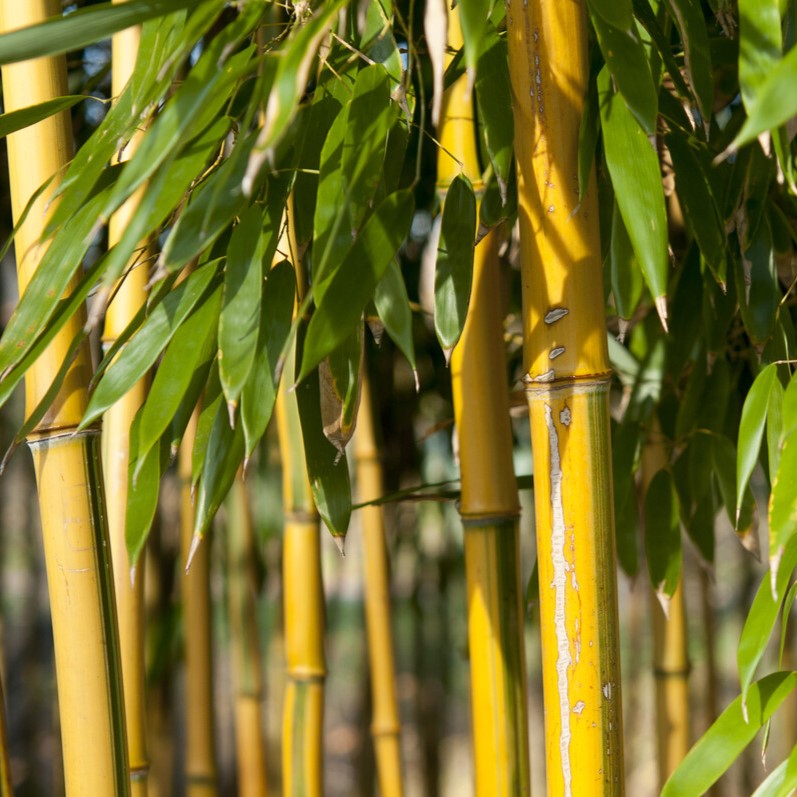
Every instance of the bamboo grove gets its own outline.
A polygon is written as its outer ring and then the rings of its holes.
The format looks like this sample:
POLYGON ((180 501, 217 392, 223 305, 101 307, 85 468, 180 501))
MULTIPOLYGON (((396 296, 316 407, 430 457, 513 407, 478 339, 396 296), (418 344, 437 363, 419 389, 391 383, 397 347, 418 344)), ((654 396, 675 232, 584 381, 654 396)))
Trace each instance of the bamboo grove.
MULTIPOLYGON (((214 593, 221 578, 227 606, 238 793, 315 797, 329 791, 326 708, 334 698, 324 546, 329 532, 341 553, 363 550, 364 666, 375 784, 384 797, 411 794, 399 661, 404 655, 391 605, 399 548, 385 503, 457 500, 456 535, 464 586, 457 609, 467 654, 472 790, 477 797, 530 794, 536 781, 553 797, 623 796, 635 741, 625 729, 621 650, 636 645, 619 622, 618 594, 630 594, 651 628, 650 699, 657 715, 653 790, 669 797, 705 794, 756 740, 779 758, 751 775, 756 795, 785 795, 797 788, 791 612, 797 563, 797 401, 795 311, 797 223, 797 2, 793 0, 582 0, 578 2, 334 0, 281 4, 259 0, 131 0, 91 3, 1 0, 0 60, 11 213, 5 255, 13 244, 20 296, 0 338, 0 404, 12 405, 24 380, 25 409, 9 453, 25 441, 35 466, 52 619, 65 791, 77 795, 168 794, 147 676, 153 597, 163 587, 156 564, 166 484, 175 477, 180 498, 177 552, 185 684, 181 783, 190 795, 223 794, 216 728, 214 593), (713 671, 698 701, 690 664, 695 648, 691 601, 702 598, 706 657, 718 660, 711 603, 722 540, 735 537, 759 583, 733 639, 737 669, 731 695, 720 698, 713 671), (254 511, 264 470, 281 482, 270 517, 278 527, 281 647, 262 640, 262 541, 254 511), (392 449, 423 460, 417 417, 443 405, 446 462, 457 461, 457 478, 409 489, 407 479, 382 467, 392 449), (390 400, 390 383, 401 370, 416 383, 405 408, 390 400), (282 693, 266 688, 265 661, 282 655, 282 693), (544 720, 531 714, 532 669, 541 679, 544 720), (273 703, 281 717, 276 750, 264 719, 273 703), (533 520, 525 524, 518 487, 533 490, 533 520), (103 48, 113 54, 87 79, 85 65, 103 48), (543 758, 529 760, 537 727, 543 758), (531 473, 515 470, 528 449, 531 473), (536 551, 533 573, 522 553, 536 551)), ((414 529, 415 567, 444 575, 444 548, 414 529)), ((12 771, 1 721, 0 792, 9 793, 12 771)), ((423 584, 415 572, 416 609, 423 604, 423 584)))

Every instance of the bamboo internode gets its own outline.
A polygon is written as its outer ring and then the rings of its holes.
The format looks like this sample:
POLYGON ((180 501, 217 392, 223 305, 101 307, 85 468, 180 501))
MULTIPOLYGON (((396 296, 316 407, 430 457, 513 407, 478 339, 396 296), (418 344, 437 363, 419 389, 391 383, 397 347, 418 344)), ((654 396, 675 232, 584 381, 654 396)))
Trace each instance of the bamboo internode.
MULTIPOLYGON (((450 360, 456 428, 459 442, 462 491, 460 510, 464 524, 475 781, 476 797, 506 797, 529 794, 530 783, 525 654, 518 532, 519 501, 513 467, 508 385, 503 340, 497 234, 494 230, 475 248, 472 292, 465 327, 450 360)), ((442 147, 438 160, 438 189, 444 192, 459 169, 471 180, 478 196, 483 188, 476 147, 476 129, 467 77, 463 75, 445 93, 439 137, 442 147)), ((448 41, 450 49, 463 47, 458 13, 449 13, 448 41)))
MULTIPOLYGON (((373 709, 371 729, 374 745, 380 793, 383 797, 401 797, 403 789, 400 749, 400 724, 396 692, 393 637, 391 631, 390 586, 387 546, 385 536, 383 511, 381 506, 364 506, 361 511, 365 570, 365 610, 373 709)), ((362 394, 356 433, 354 439, 357 480, 361 501, 371 501, 384 495, 382 468, 376 441, 372 402, 368 374, 363 370, 362 394)))
MULTIPOLYGON (((117 795, 130 793, 115 601, 102 484, 98 429, 74 433, 85 411, 91 368, 88 347, 83 345, 72 362, 58 396, 29 437, 38 486, 53 625, 66 790, 68 795, 117 795)), ((60 174, 73 154, 69 113, 60 113, 7 137, 13 218, 19 220, 31 196, 46 182, 60 174)), ((67 94, 65 58, 57 57, 27 61, 3 67, 4 111, 10 112, 67 94)), ((71 341, 80 334, 86 318, 84 309, 70 320, 26 375, 26 415, 31 416, 67 356, 71 341)), ((20 225, 15 241, 20 294, 24 292, 47 246, 40 242, 55 182, 32 204, 26 221, 20 225)), ((6 0, 0 4, 0 29, 6 31, 28 26, 61 13, 60 3, 50 0, 33 0, 23 3, 6 0)))
POLYGON ((507 15, 515 127, 524 317, 524 352, 534 463, 544 687, 548 794, 563 797, 623 794, 623 762, 608 398, 609 370, 601 272, 597 201, 594 174, 584 198, 578 199, 578 133, 588 73, 585 4, 511 0, 507 15))
MULTIPOLYGON (((209 550, 211 541, 207 538, 193 554, 190 568, 182 577, 183 622, 185 646, 186 697, 186 756, 185 760, 186 794, 190 797, 215 797, 218 793, 218 776, 215 752, 214 732, 212 638, 211 621, 212 617, 209 586, 210 564, 209 550)), ((192 466, 192 452, 199 413, 195 411, 185 432, 179 451, 178 470, 180 478, 180 532, 182 561, 187 562, 193 541, 194 511, 191 490, 192 466)))

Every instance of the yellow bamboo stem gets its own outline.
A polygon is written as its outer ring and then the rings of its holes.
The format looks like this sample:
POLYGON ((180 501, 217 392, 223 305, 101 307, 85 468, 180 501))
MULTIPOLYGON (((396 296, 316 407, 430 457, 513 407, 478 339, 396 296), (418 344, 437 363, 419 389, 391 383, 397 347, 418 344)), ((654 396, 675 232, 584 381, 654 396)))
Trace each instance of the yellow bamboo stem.
POLYGON ((235 721, 238 776, 238 794, 242 797, 264 797, 267 793, 265 739, 262 714, 263 693, 264 689, 256 603, 255 542, 245 482, 239 473, 234 485, 229 505, 229 519, 227 531, 228 553, 228 583, 230 628, 235 696, 235 721))
MULTIPOLYGON (((519 505, 513 465, 507 377, 503 345, 498 254, 498 239, 493 231, 475 248, 473 284, 466 323, 450 361, 456 426, 460 449, 462 489, 460 512, 464 524, 475 780, 476 797, 498 797, 530 793, 525 654, 518 528, 519 505)), ((477 154, 472 104, 466 76, 461 77, 445 93, 439 137, 443 148, 439 156, 438 187, 444 192, 460 167, 479 193, 483 188, 477 154)), ((449 13, 448 44, 453 51, 462 47, 462 36, 457 13, 449 13)))
MULTIPOLYGON (((134 418, 145 398, 147 380, 142 380, 105 413, 103 425, 103 458, 105 485, 108 498, 108 518, 120 634, 128 745, 131 775, 131 792, 134 797, 146 797, 149 771, 149 759, 147 749, 144 647, 144 566, 131 571, 125 539, 125 517, 128 491, 129 433, 134 418)), ((104 349, 110 347, 132 319, 146 298, 147 268, 134 262, 107 309, 103 337, 104 349)), ((140 27, 135 27, 115 34, 112 47, 112 95, 117 98, 134 70, 140 37, 140 27)), ((142 188, 111 217, 109 228, 109 247, 118 242, 140 201, 142 188)), ((120 159, 130 158, 140 136, 136 136, 128 145, 120 159)))
MULTIPOLYGON (((214 745, 214 728, 211 611, 209 584, 210 563, 208 538, 194 553, 190 570, 182 578, 183 619, 185 643, 186 699, 186 797, 215 797, 218 793, 218 779, 214 745)), ((180 528, 182 561, 187 561, 193 536, 194 512, 191 491, 191 459, 198 415, 195 411, 185 433, 180 448, 178 465, 180 478, 181 500, 180 528)))
MULTIPOLYGON (((669 603, 669 617, 665 616, 663 609, 655 593, 651 589, 651 606, 653 637, 653 667, 656 695, 657 737, 657 754, 660 788, 683 759, 690 748, 690 717, 688 683, 689 669, 685 603, 681 580, 669 603)), ((644 495, 656 473, 667 466, 667 454, 664 437, 655 418, 642 452, 642 486, 644 495)))
MULTIPOLYGON (((74 433, 84 413, 91 370, 88 348, 83 345, 71 365, 59 395, 28 440, 36 469, 52 615, 66 791, 68 795, 113 795, 130 793, 115 601, 108 544, 97 429, 74 433)), ((31 195, 46 181, 63 170, 73 151, 69 115, 63 112, 8 136, 12 213, 16 224, 31 195)), ((8 113, 67 93, 65 60, 61 57, 39 59, 2 67, 4 110, 8 113)), ((85 313, 78 313, 64 328, 26 376, 26 411, 28 415, 36 408, 66 356, 70 344, 85 322, 85 313)), ((40 238, 47 215, 53 185, 33 205, 15 240, 20 294, 24 291, 45 251, 40 238)), ((0 30, 7 31, 34 24, 62 12, 57 0, 32 0, 24 3, 0 1, 0 30)))
POLYGON ((283 554, 284 626, 287 679, 283 711, 283 794, 287 797, 320 797, 323 793, 323 721, 326 668, 324 647, 325 607, 320 556, 319 521, 305 469, 301 430, 295 396, 287 392, 293 381, 292 353, 280 384, 276 406, 279 441, 283 471, 283 498, 285 519, 283 554))
MULTIPOLYGON (((378 506, 365 506, 361 511, 364 554, 365 610, 372 698, 372 732, 380 794, 384 797, 401 797, 403 790, 400 747, 400 724, 395 685, 394 647, 391 630, 390 587, 388 557, 382 508, 378 506)), ((376 442, 370 385, 367 372, 363 369, 362 392, 357 429, 354 439, 357 482, 361 501, 371 501, 383 495, 383 480, 382 467, 376 442)))
POLYGON ((623 794, 623 763, 608 399, 609 370, 601 273, 597 202, 594 174, 582 202, 578 195, 578 133, 588 72, 586 20, 584 2, 544 3, 539 0, 510 0, 507 16, 517 161, 524 317, 524 349, 534 465, 543 660, 548 794, 580 797, 623 794))

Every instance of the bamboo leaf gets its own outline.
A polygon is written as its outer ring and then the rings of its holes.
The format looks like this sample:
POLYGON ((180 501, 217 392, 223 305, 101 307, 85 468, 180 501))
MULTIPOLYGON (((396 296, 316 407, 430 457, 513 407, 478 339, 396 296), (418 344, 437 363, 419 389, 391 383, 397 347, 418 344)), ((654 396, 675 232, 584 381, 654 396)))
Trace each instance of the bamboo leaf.
POLYGON ((797 746, 795 746, 788 758, 775 768, 753 793, 752 797, 789 797, 797 788, 797 746))
POLYGON ((492 4, 491 0, 463 0, 458 5, 461 26, 464 44, 464 58, 467 69, 470 74, 470 85, 473 85, 473 78, 475 74, 479 55, 482 51, 484 38, 487 30, 487 23, 492 4))
POLYGON ((80 428, 85 428, 104 413, 110 406, 126 393, 143 377, 172 338, 183 321, 209 290, 220 290, 219 286, 212 289, 212 282, 217 272, 218 263, 214 261, 203 266, 167 295, 161 303, 154 307, 144 323, 124 348, 119 356, 107 370, 92 394, 80 428))
POLYGON ((378 314, 386 329, 388 334, 407 359, 412 369, 416 371, 414 340, 412 332, 412 314, 406 288, 399 264, 394 258, 387 268, 383 277, 377 284, 374 295, 374 303, 378 314))
POLYGON ((708 33, 700 3, 693 0, 667 0, 667 6, 679 30, 684 47, 686 70, 703 119, 707 122, 711 119, 714 89, 713 71, 709 46, 708 33))
POLYGON ((65 95, 38 104, 0 115, 0 137, 4 137, 11 133, 34 124, 60 112, 67 110, 82 101, 91 98, 85 95, 65 95))
POLYGON ((755 507, 755 501, 748 483, 741 498, 737 498, 737 475, 736 470, 737 454, 734 444, 726 437, 722 435, 712 436, 713 472, 731 525, 740 533, 747 533, 751 530, 755 507), (737 505, 741 505, 741 511, 737 512, 737 505))
POLYGON ((797 541, 793 540, 785 549, 778 572, 770 571, 762 580, 745 621, 739 640, 737 651, 737 659, 742 696, 744 700, 757 669, 770 640, 792 573, 797 564, 797 541))
POLYGON ((278 59, 273 86, 268 96, 264 121, 248 165, 244 182, 244 193, 250 195, 256 177, 268 155, 285 131, 295 115, 298 104, 305 90, 317 51, 326 35, 334 17, 343 5, 343 0, 333 0, 323 5, 311 18, 298 21, 287 40, 276 55, 278 59))
POLYGON ((197 371, 208 373, 201 364, 209 363, 215 353, 215 347, 221 295, 217 290, 204 302, 199 305, 178 328, 166 349, 140 413, 138 446, 139 462, 143 464, 150 450, 170 426, 192 384, 197 371))
POLYGON ((196 485, 201 477, 205 462, 208 445, 215 419, 219 412, 224 410, 223 403, 223 394, 219 376, 218 359, 214 359, 204 392, 192 449, 192 486, 196 485))
POLYGON ((205 451, 205 457, 199 482, 195 507, 194 536, 200 538, 204 537, 233 483, 244 456, 244 438, 241 424, 231 429, 226 407, 219 400, 205 451))
MULTIPOLYGON (((785 439, 780 450, 780 462, 776 472, 772 466, 770 472, 774 474, 769 504, 770 559, 772 566, 777 569, 784 548, 797 533, 797 492, 794 488, 797 483, 797 433, 792 433, 785 439)), ((770 421, 769 415, 767 421, 769 427, 770 421)))
POLYGON ((360 234, 351 246, 344 260, 345 266, 333 273, 308 326, 298 381, 302 381, 326 355, 335 349, 356 326, 366 305, 373 295, 375 289, 394 257, 410 226, 413 210, 413 198, 411 190, 402 190, 388 196, 375 210, 366 222, 360 234), (349 277, 353 274, 358 275, 355 281, 349 277))
POLYGON ((449 186, 444 202, 435 273, 435 330, 439 341, 444 350, 451 350, 460 338, 465 323, 472 284, 475 230, 476 226, 476 201, 470 181, 463 174, 456 176, 449 186))
POLYGON ((657 114, 657 96, 644 46, 637 33, 633 18, 630 0, 588 0, 588 6, 601 51, 606 61, 608 78, 609 73, 624 101, 623 107, 645 132, 654 134, 657 114))
POLYGON ((697 797, 704 794, 708 789, 728 768, 755 736, 759 730, 792 691, 797 681, 797 673, 787 672, 776 672, 751 685, 747 697, 747 720, 743 713, 741 696, 735 699, 691 750, 666 783, 660 797, 697 797))
POLYGON ((618 316, 622 319, 628 320, 632 318, 642 296, 644 288, 641 272, 630 240, 619 210, 615 202, 612 215, 612 220, 609 262, 613 299, 618 316))
POLYGON ((780 4, 775 0, 740 0, 738 5, 739 21, 739 85, 743 101, 748 112, 755 101, 757 92, 782 57, 782 38, 780 4))
POLYGON ((482 46, 478 59, 475 86, 475 93, 487 152, 501 190, 502 201, 506 202, 507 188, 513 160, 513 135, 511 92, 506 41, 499 37, 493 25, 487 21, 482 46))
POLYGON ((634 423, 625 423, 621 425, 613 425, 612 444, 612 469, 614 489, 614 502, 616 522, 616 539, 618 559, 624 571, 632 578, 638 571, 638 562, 636 492, 633 474, 639 442, 639 426, 634 423))
POLYGON ((777 310, 781 299, 781 293, 778 281, 774 250, 770 226, 767 218, 763 217, 752 235, 750 244, 735 261, 736 283, 739 287, 738 296, 740 309, 746 330, 754 342, 761 343, 769 338, 774 328, 777 310))
POLYGON ((135 567, 146 542, 157 509, 160 479, 168 458, 168 446, 153 446, 145 455, 138 452, 139 426, 142 413, 139 411, 134 420, 130 432, 130 453, 128 473, 128 497, 125 515, 125 542, 131 566, 135 567))
MULTIPOLYGON (((228 405, 235 408, 242 390, 253 364, 260 324, 264 253, 268 242, 262 231, 263 217, 258 207, 253 205, 243 215, 233 231, 228 247, 223 292, 223 305, 219 321, 219 352, 220 378, 228 405)), ((265 233, 275 240, 279 229, 272 229, 265 233)))
POLYGON ((770 392, 774 381, 777 377, 776 366, 772 364, 767 366, 759 373, 750 389, 744 403, 739 426, 736 477, 737 491, 737 519, 741 509, 740 496, 746 489, 758 458, 764 431, 770 392))
POLYGON ((787 436, 783 434, 783 404, 785 392, 778 378, 772 382, 767 409, 767 418, 766 431, 769 474, 775 479, 778 472, 781 452, 781 448, 785 441, 787 436))
POLYGON ((382 169, 389 134, 396 115, 396 105, 390 100, 390 83, 386 70, 380 65, 375 64, 360 71, 357 76, 347 118, 347 123, 341 156, 341 172, 344 183, 345 201, 349 205, 352 225, 351 232, 357 234, 369 210, 383 175, 382 169))
POLYGON ((598 77, 601 122, 605 154, 614 189, 617 203, 646 282, 656 302, 662 320, 666 325, 666 312, 664 301, 667 288, 668 256, 668 237, 663 192, 658 158, 646 135, 636 123, 619 95, 613 91, 609 71, 603 68, 598 77))
POLYGON ((259 334, 254 364, 241 395, 241 416, 245 439, 245 452, 247 459, 252 453, 257 443, 264 433, 271 417, 276 399, 281 367, 280 358, 291 329, 295 291, 295 281, 293 269, 288 261, 282 261, 272 268, 264 282, 259 334))
MULTIPOLYGON (((344 538, 348 527, 351 511, 351 490, 347 460, 324 435, 321 413, 321 399, 318 370, 314 369, 307 377, 300 381, 295 390, 301 426, 307 472, 317 509, 333 537, 344 538)), ((303 362, 301 327, 296 349, 296 363, 303 362)))
POLYGON ((657 472, 649 485, 645 498, 645 540, 648 568, 651 582, 666 612, 667 601, 674 593, 680 580, 682 555, 679 518, 673 495, 672 475, 664 469, 657 472))
POLYGON ((687 226, 697 242, 701 252, 718 283, 724 285, 727 279, 726 240, 722 222, 709 178, 703 165, 703 161, 694 151, 692 138, 688 140, 678 133, 672 132, 666 136, 666 143, 671 155, 676 176, 676 187, 687 226))
MULTIPOLYGON (((165 15, 178 10, 196 6, 196 0, 128 0, 123 4, 103 3, 50 19, 42 23, 0 35, 0 64, 7 64, 43 56, 60 54, 72 50, 79 50, 87 45, 109 37, 120 30, 140 24, 146 20, 165 15)), ((206 0, 206 4, 211 3, 221 6, 221 0, 206 0)))

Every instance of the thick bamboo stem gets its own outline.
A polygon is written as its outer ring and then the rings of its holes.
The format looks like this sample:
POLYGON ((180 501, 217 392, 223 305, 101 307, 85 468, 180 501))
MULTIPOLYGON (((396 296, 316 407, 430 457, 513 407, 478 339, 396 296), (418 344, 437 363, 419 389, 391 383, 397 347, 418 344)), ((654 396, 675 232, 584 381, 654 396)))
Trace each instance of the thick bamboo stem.
POLYGON ((517 161, 524 316, 525 365, 534 463, 545 711, 548 794, 580 797, 623 794, 623 761, 608 398, 609 370, 601 273, 597 202, 594 175, 582 201, 578 191, 578 133, 588 73, 585 4, 510 0, 507 13, 517 161))
MULTIPOLYGON (((194 553, 190 570, 182 576, 183 621, 185 644, 186 699, 186 747, 185 770, 187 797, 215 797, 218 793, 218 778, 214 740, 213 681, 211 611, 209 583, 210 568, 209 543, 209 538, 194 553)), ((191 491, 192 464, 191 459, 198 415, 196 411, 186 430, 180 447, 178 463, 181 495, 180 529, 182 561, 187 561, 193 536, 194 512, 191 491)))
MULTIPOLYGON (((108 498, 108 518, 120 634, 132 797, 146 797, 149 771, 149 759, 147 749, 144 647, 144 566, 131 571, 125 539, 125 519, 128 489, 129 433, 134 418, 146 396, 146 380, 142 380, 105 414, 103 425, 103 458, 105 485, 108 498)), ((113 344, 146 299, 147 268, 132 262, 131 268, 117 290, 107 310, 102 345, 107 348, 113 344)), ((112 94, 115 98, 121 93, 134 70, 140 37, 140 27, 135 27, 115 34, 112 47, 112 94)), ((109 247, 119 241, 140 200, 140 191, 112 216, 109 226, 109 247)), ((121 158, 130 158, 137 142, 137 136, 127 146, 121 158)))
POLYGON ((283 471, 283 496, 285 520, 283 551, 284 628, 287 677, 283 713, 283 794, 287 797, 320 797, 323 793, 323 721, 326 668, 324 645, 325 608, 320 556, 319 521, 303 461, 304 451, 295 396, 287 392, 292 381, 289 367, 285 369, 277 399, 276 410, 283 471))
MULTIPOLYGON (((669 603, 669 616, 665 616, 663 609, 655 594, 651 589, 651 608, 653 636, 653 669, 656 697, 657 735, 657 755, 660 785, 662 787, 670 775, 685 756, 690 746, 690 718, 688 678, 690 668, 688 656, 685 599, 681 581, 669 603)), ((642 486, 644 495, 656 473, 667 466, 667 454, 664 438, 655 419, 642 453, 642 486)))
MULTIPOLYGON (((518 531, 519 504, 513 466, 508 384, 503 343, 497 235, 493 231, 475 248, 472 296, 463 333, 451 356, 451 371, 455 418, 460 450, 462 489, 460 512, 464 523, 475 780, 476 797, 494 797, 529 794, 530 782, 525 653, 518 531)), ((463 171, 478 193, 483 189, 476 148, 475 121, 465 75, 446 91, 439 137, 443 148, 439 157, 438 186, 443 192, 454 177, 450 152, 461 162, 463 171)), ((463 45, 457 13, 449 13, 448 47, 456 49, 463 45)))
MULTIPOLYGON (((361 511, 364 554, 365 608, 372 701, 372 717, 371 732, 373 739, 380 793, 384 797, 400 797, 403 793, 400 746, 400 723, 396 693, 393 637, 391 632, 390 579, 383 511, 380 506, 365 506, 361 511)), ((363 370, 362 393, 357 429, 354 440, 357 482, 361 501, 371 501, 383 495, 383 481, 382 466, 376 441, 372 400, 368 375, 363 370)))
MULTIPOLYGON (((52 615, 66 788, 67 795, 117 795, 130 793, 118 635, 97 429, 74 433, 84 413, 91 370, 88 348, 83 345, 71 365, 60 393, 29 438, 37 478, 52 615)), ((72 138, 68 113, 62 113, 7 136, 13 218, 16 224, 31 195, 44 183, 62 170, 72 154, 72 138)), ((39 59, 2 67, 4 111, 11 112, 67 93, 65 60, 61 57, 39 59)), ((68 353, 68 348, 85 323, 85 313, 75 315, 26 375, 26 414, 35 410, 68 353)), ((24 292, 45 250, 40 238, 47 215, 52 186, 35 203, 15 239, 20 293, 24 292)), ((0 29, 7 31, 34 24, 62 12, 57 0, 33 0, 23 3, 4 0, 0 4, 0 29)))
POLYGON ((262 708, 264 688, 256 602, 255 542, 245 483, 240 473, 235 482, 229 503, 229 519, 227 531, 229 612, 235 698, 236 749, 238 772, 238 794, 242 797, 264 797, 267 793, 266 766, 266 742, 263 725, 262 708))

